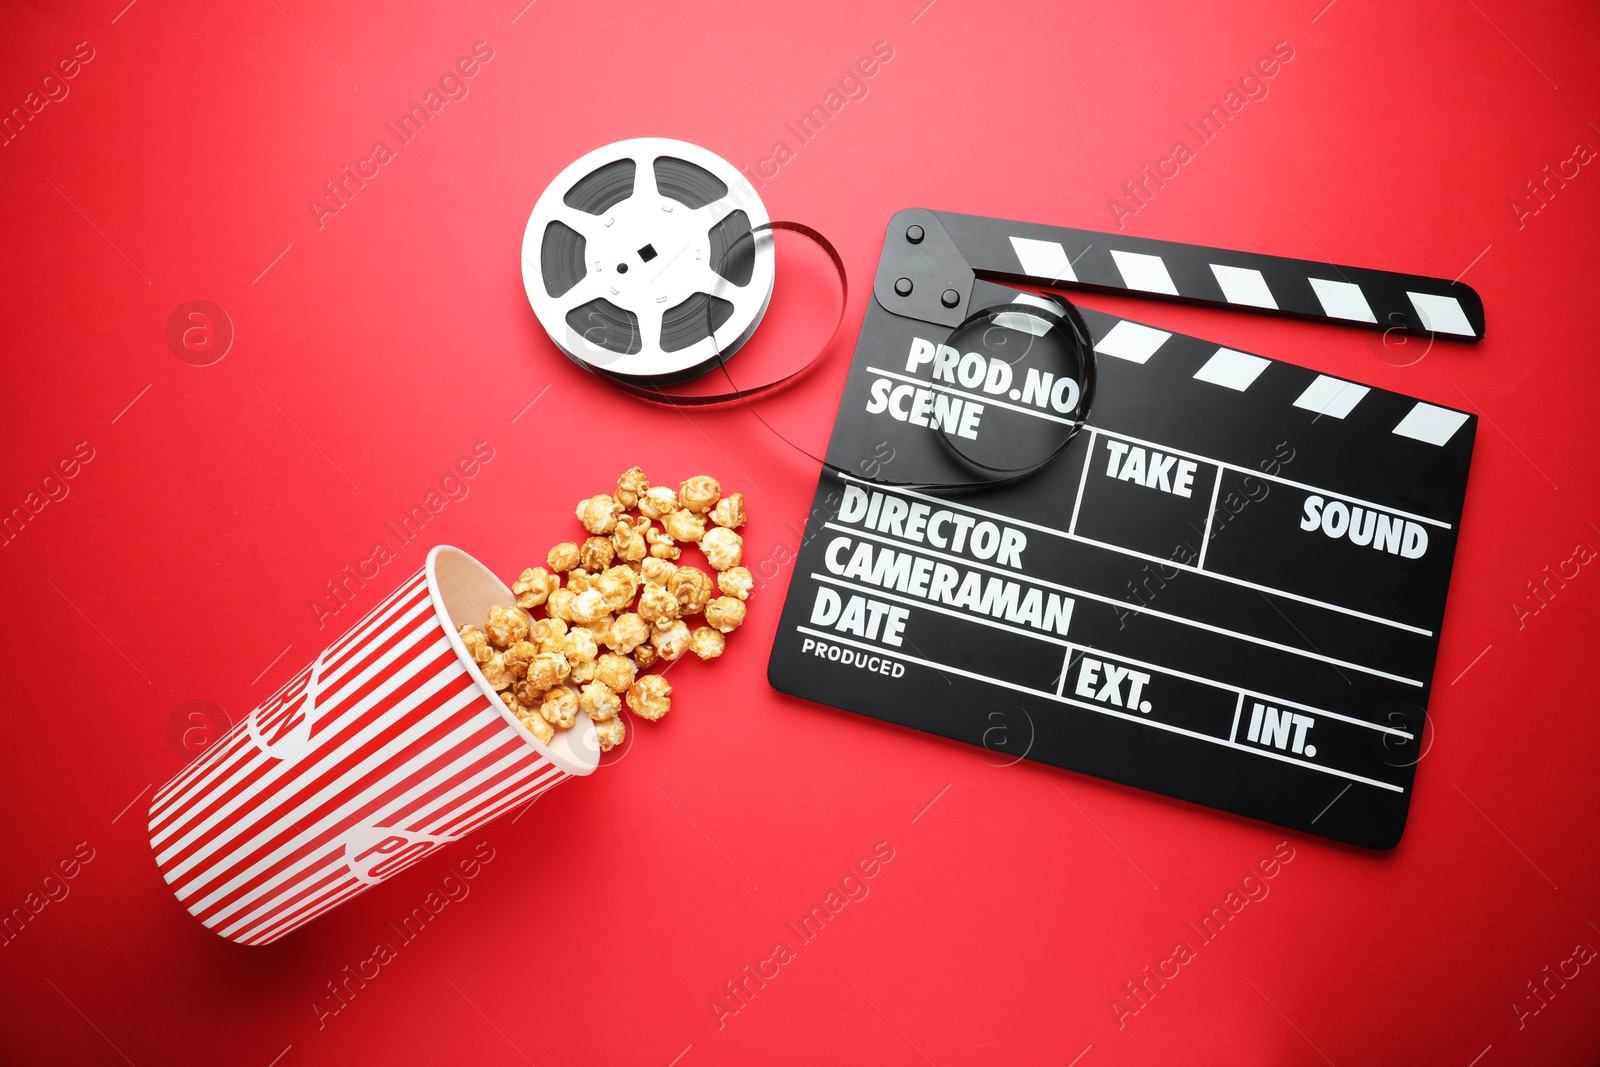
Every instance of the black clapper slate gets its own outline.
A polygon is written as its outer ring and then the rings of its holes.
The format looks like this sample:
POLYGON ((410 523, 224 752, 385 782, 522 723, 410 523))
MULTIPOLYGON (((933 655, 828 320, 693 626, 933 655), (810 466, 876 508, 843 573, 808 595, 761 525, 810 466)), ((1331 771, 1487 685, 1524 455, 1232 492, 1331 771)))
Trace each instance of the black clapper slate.
POLYGON ((1479 297, 1460 283, 972 216, 907 209, 893 219, 828 452, 829 463, 863 477, 822 473, 770 661, 769 680, 777 690, 862 714, 1366 847, 1393 848, 1405 827, 1476 428, 1475 416, 1083 309, 1095 344, 1097 385, 1086 426, 1054 462, 1021 481, 954 493, 904 488, 973 481, 933 429, 866 411, 872 384, 886 373, 928 379, 929 367, 906 370, 913 337, 939 343, 974 310, 1015 300, 1018 291, 986 279, 1150 295, 1475 340, 1484 332, 1479 297), (987 521, 1026 537, 1015 567, 955 546, 954 531, 987 521), (1328 506, 1372 531, 1380 546, 1354 544, 1341 518, 1321 521, 1328 506), (817 610, 831 596, 857 612, 817 610), (941 565, 958 578, 933 592, 941 565), (969 581, 995 600, 960 596, 969 581))

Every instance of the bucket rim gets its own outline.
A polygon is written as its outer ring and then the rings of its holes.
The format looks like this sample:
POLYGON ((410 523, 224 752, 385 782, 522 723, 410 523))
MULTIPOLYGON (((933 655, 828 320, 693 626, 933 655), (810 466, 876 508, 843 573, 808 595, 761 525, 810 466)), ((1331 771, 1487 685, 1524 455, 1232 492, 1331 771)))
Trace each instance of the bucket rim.
POLYGON ((433 610, 459 662, 491 705, 525 742, 557 768, 568 774, 581 777, 592 774, 599 766, 599 748, 594 726, 585 713, 578 712, 578 722, 571 729, 560 731, 550 745, 543 743, 519 721, 485 677, 462 641, 450 612, 446 609, 439 583, 437 564, 442 556, 453 554, 482 571, 503 594, 502 607, 517 608, 515 594, 487 567, 470 554, 455 546, 440 544, 429 550, 424 570, 433 610))

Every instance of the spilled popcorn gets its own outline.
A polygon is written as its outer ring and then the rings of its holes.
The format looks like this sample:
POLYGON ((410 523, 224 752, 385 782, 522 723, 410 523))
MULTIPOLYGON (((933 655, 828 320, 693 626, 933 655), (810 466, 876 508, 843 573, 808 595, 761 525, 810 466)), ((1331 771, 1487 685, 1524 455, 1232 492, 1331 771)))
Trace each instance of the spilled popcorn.
POLYGON ((637 465, 619 477, 614 492, 580 500, 574 512, 589 537, 552 546, 542 567, 526 568, 512 586, 516 607, 492 606, 482 627, 462 624, 459 637, 485 677, 522 724, 542 742, 552 741, 556 730, 572 728, 580 710, 595 724, 602 750, 614 748, 625 738, 623 704, 639 718, 658 720, 670 710, 672 687, 662 675, 644 672, 689 653, 710 660, 723 654, 727 634, 742 625, 754 583, 750 571, 742 565, 742 537, 736 530, 747 521, 742 493, 723 495, 718 480, 700 474, 681 483, 678 489, 652 485, 637 465), (684 544, 696 544, 716 575, 678 562, 684 544))

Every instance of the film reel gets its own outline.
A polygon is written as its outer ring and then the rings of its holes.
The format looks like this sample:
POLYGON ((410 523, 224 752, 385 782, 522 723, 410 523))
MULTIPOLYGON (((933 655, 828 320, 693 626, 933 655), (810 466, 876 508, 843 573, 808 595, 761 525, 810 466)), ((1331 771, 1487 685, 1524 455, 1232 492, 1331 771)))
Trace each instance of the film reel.
POLYGON ((530 216, 521 250, 526 294, 545 331, 562 351, 580 364, 641 386, 664 385, 691 379, 727 359, 749 339, 765 314, 773 292, 776 264, 769 216, 754 188, 731 164, 705 148, 668 138, 638 138, 617 142, 588 153, 564 169, 544 191, 530 216))

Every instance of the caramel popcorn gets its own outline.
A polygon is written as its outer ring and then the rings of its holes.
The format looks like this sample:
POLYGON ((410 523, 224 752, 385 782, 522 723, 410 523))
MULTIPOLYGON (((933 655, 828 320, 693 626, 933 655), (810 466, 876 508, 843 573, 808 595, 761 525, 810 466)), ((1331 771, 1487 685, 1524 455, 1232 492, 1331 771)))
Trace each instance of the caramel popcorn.
POLYGON ((563 682, 570 673, 570 663, 561 651, 539 653, 530 665, 527 676, 528 683, 543 690, 552 690, 563 682))
POLYGON ((660 674, 644 676, 628 689, 626 698, 629 708, 640 717, 653 721, 660 720, 670 709, 670 695, 673 687, 660 674))
POLYGON ((624 692, 636 681, 636 664, 626 655, 614 653, 606 653, 599 656, 597 660, 595 680, 618 692, 624 692))
POLYGON ((558 589, 551 593, 547 601, 546 610, 549 617, 566 622, 572 621, 571 607, 578 595, 570 589, 558 589))
POLYGON ((504 662, 514 679, 521 679, 525 677, 532 661, 538 655, 540 650, 536 644, 527 640, 521 640, 510 646, 503 655, 504 662))
POLYGON ((578 503, 575 514, 586 530, 593 534, 610 534, 625 510, 624 506, 610 495, 602 494, 585 499, 578 503))
POLYGON ((717 579, 718 588, 725 595, 741 600, 747 600, 753 590, 753 576, 749 570, 741 565, 719 571, 717 579))
POLYGON ((480 666, 489 660, 493 653, 487 638, 479 628, 470 624, 464 624, 458 628, 459 635, 470 656, 480 666))
POLYGON ((617 617, 609 636, 608 645, 617 653, 624 655, 633 652, 637 646, 649 639, 650 627, 639 614, 630 612, 617 617))
POLYGON ((536 711, 524 711, 518 714, 519 721, 542 743, 548 744, 554 739, 555 729, 536 711))
POLYGON ((609 611, 619 611, 633 602, 639 587, 639 576, 626 566, 615 566, 608 569, 596 579, 594 586, 600 593, 609 611))
POLYGON ((720 485, 716 479, 703 475, 696 475, 679 484, 678 501, 683 508, 697 514, 707 514, 718 502, 721 495, 720 485))
POLYGON ((706 558, 713 568, 720 571, 739 565, 742 560, 742 536, 727 527, 717 526, 706 532, 700 541, 700 547, 706 558))
POLYGON ((664 486, 653 486, 638 497, 638 509, 640 514, 649 519, 660 519, 667 515, 680 509, 678 497, 671 488, 664 486))
POLYGON ((559 587, 559 579, 541 567, 525 569, 522 574, 512 586, 513 592, 517 594, 517 603, 520 608, 531 609, 545 603, 550 593, 559 587))
POLYGON ((569 611, 572 621, 581 624, 594 622, 607 613, 607 606, 604 596, 598 591, 591 588, 577 595, 572 602, 569 611))
POLYGON ((530 629, 530 641, 538 646, 540 652, 560 651, 563 646, 563 640, 569 628, 564 621, 554 618, 547 618, 535 622, 530 629))
POLYGON ((636 507, 640 496, 647 492, 650 487, 649 481, 640 467, 636 466, 621 474, 616 484, 615 499, 626 511, 636 507))
POLYGON ((708 625, 727 635, 744 622, 746 611, 745 602, 731 597, 720 597, 708 602, 705 611, 705 619, 708 625))
POLYGON ((667 628, 679 615, 679 605, 677 599, 664 587, 650 583, 645 588, 639 598, 638 607, 639 616, 658 630, 667 628))
POLYGON ((721 656, 725 649, 725 638, 722 633, 708 626, 702 626, 695 629, 690 636, 690 649, 699 659, 708 660, 721 656))
POLYGON ((550 549, 547 555, 547 562, 551 571, 566 572, 578 567, 580 559, 580 552, 577 544, 573 542, 561 542, 550 549))
POLYGON ((666 587, 678 603, 680 617, 702 613, 711 595, 712 584, 709 576, 697 568, 690 566, 680 566, 670 579, 666 587))
POLYGON ((667 628, 658 630, 652 637, 652 643, 656 648, 660 658, 669 662, 676 660, 689 648, 691 638, 689 628, 680 618, 672 622, 667 628))
POLYGON ((616 558, 626 562, 637 562, 643 560, 648 552, 648 546, 645 540, 643 531, 649 527, 649 519, 640 519, 636 524, 630 525, 625 519, 618 523, 611 536, 616 558))
POLYGON ((643 561, 640 574, 645 583, 651 583, 665 587, 669 586, 671 577, 676 571, 677 565, 667 560, 651 557, 643 561))
POLYGON ((621 710, 621 701, 615 690, 599 681, 592 681, 582 687, 579 699, 579 709, 588 715, 592 722, 598 723, 615 717, 621 710))
POLYGON ((537 708, 546 694, 546 689, 539 687, 529 680, 525 679, 514 684, 511 690, 521 708, 532 710, 537 708))
POLYGON ((579 708, 577 692, 571 688, 564 685, 547 693, 539 708, 539 714, 551 725, 565 730, 574 726, 579 708))
POLYGON ((657 558, 669 560, 674 560, 680 557, 681 552, 670 536, 651 527, 645 531, 645 537, 648 544, 650 555, 657 558))
POLYGON ((683 510, 667 515, 663 522, 667 536, 675 541, 690 542, 698 542, 705 531, 705 519, 687 510, 683 510))
POLYGON ((514 680, 510 672, 505 665, 502 653, 494 653, 480 668, 485 678, 493 689, 500 691, 509 688, 514 680))
POLYGON ((626 732, 623 720, 620 715, 596 724, 596 735, 601 751, 608 751, 623 742, 626 732))
POLYGON ((699 474, 682 481, 677 490, 653 485, 637 465, 618 477, 614 493, 590 496, 577 503, 574 514, 588 536, 551 547, 542 566, 524 569, 511 587, 516 606, 491 606, 482 627, 464 623, 457 630, 463 645, 509 713, 541 743, 551 743, 558 731, 573 728, 581 712, 593 727, 602 752, 614 748, 626 739, 623 704, 642 719, 658 720, 670 709, 672 688, 653 666, 672 663, 690 652, 703 661, 724 655, 727 634, 742 624, 755 579, 742 562, 743 539, 735 530, 747 521, 743 494, 724 493, 717 479, 699 474), (700 551, 711 571, 680 561, 685 551, 700 551))
POLYGON ((501 650, 508 648, 511 644, 525 639, 529 631, 529 622, 527 617, 520 609, 503 607, 496 605, 489 610, 484 631, 490 644, 501 650))
POLYGON ((615 617, 608 612, 588 623, 581 624, 581 628, 588 630, 597 644, 608 644, 611 630, 615 621, 615 617))
POLYGON ((580 548, 580 564, 591 574, 597 574, 610 566, 615 555, 615 547, 607 537, 592 536, 584 541, 580 548))
POLYGON ((570 664, 592 661, 598 656, 598 646, 592 634, 586 629, 578 627, 572 629, 565 638, 562 653, 570 664))
POLYGON ((728 528, 734 528, 744 525, 746 518, 743 493, 734 493, 723 497, 709 513, 709 519, 715 525, 728 528))

